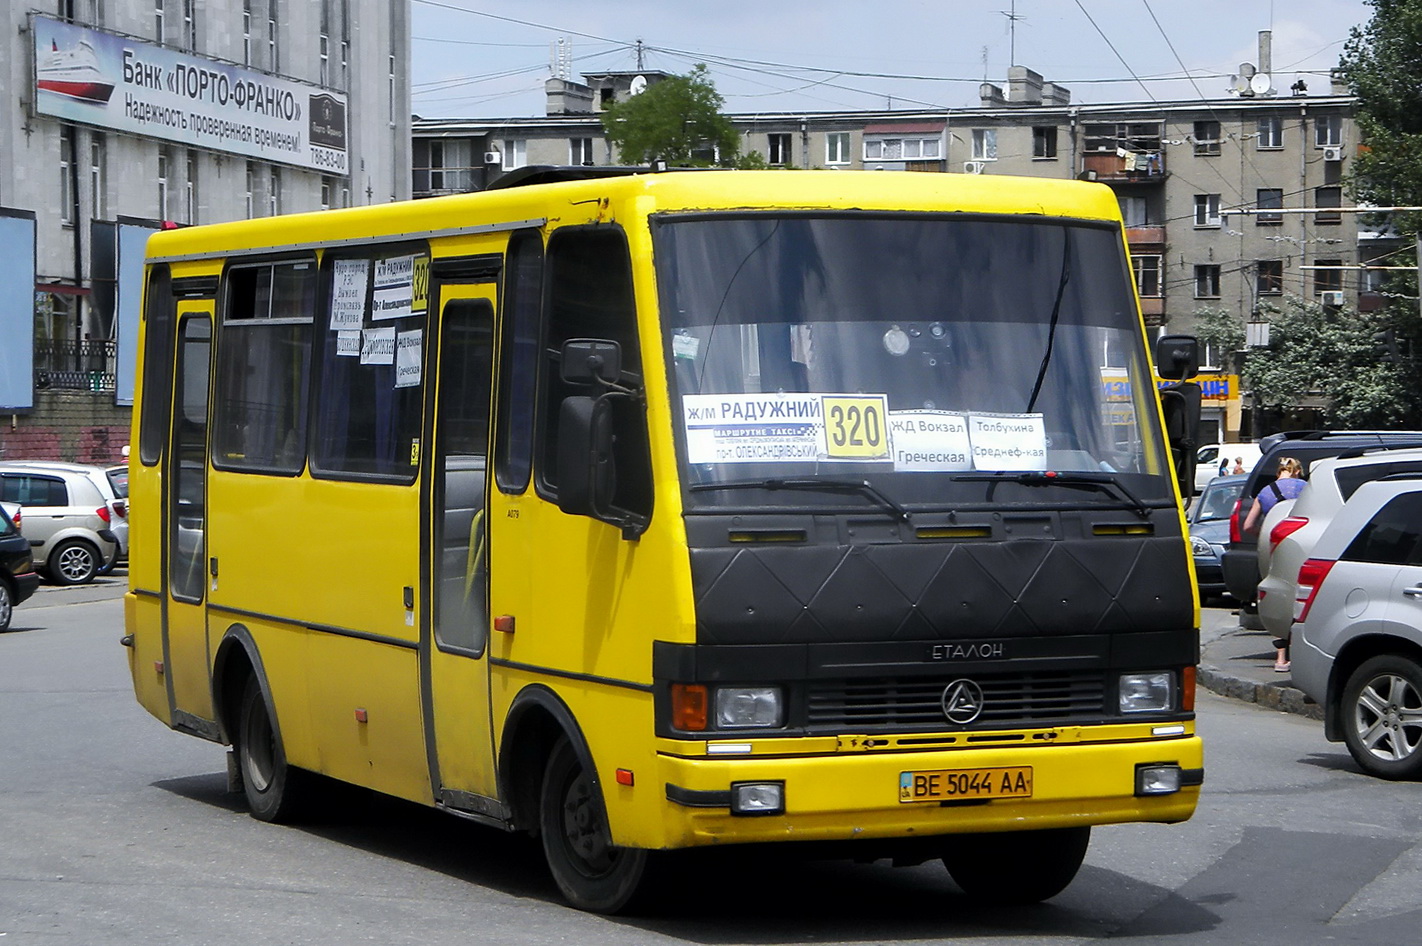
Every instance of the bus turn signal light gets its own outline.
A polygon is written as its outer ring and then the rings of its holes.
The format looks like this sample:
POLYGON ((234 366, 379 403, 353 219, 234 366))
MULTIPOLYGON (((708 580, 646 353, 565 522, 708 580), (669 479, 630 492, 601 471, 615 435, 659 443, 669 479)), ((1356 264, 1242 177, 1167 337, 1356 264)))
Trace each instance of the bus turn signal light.
POLYGON ((673 684, 671 688, 672 716, 672 727, 678 730, 699 732, 707 729, 708 705, 707 687, 699 684, 673 684))

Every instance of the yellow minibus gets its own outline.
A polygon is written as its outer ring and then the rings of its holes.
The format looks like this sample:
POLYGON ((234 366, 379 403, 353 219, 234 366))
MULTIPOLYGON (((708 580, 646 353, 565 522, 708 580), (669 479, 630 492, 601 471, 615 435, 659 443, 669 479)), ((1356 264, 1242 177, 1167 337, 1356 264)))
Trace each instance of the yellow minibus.
POLYGON ((232 770, 255 817, 280 823, 319 806, 335 779, 539 838, 557 886, 574 906, 611 913, 632 905, 673 850, 719 845, 793 844, 808 852, 943 864, 964 891, 1005 902, 1034 902, 1062 891, 1079 869, 1093 825, 1189 819, 1204 777, 1193 707, 1198 611, 1173 457, 1193 457, 1188 398, 1157 385, 1193 373, 1193 340, 1165 338, 1157 377, 1135 294, 1118 205, 1107 187, 1085 182, 919 173, 530 168, 481 193, 157 232, 149 241, 131 472, 131 550, 125 638, 138 702, 171 728, 232 747, 232 770))

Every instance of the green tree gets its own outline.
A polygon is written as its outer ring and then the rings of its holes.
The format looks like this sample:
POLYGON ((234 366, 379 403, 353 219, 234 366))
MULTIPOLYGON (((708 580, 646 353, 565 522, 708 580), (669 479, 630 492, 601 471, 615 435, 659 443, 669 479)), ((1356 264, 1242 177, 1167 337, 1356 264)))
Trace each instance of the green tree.
POLYGON ((719 163, 723 166, 735 166, 741 140, 733 124, 719 111, 725 102, 715 88, 704 64, 697 64, 687 75, 670 77, 649 86, 643 91, 607 108, 601 117, 606 137, 618 150, 622 162, 632 164, 645 164, 657 158, 679 166, 707 166, 719 163))
POLYGON ((1366 318, 1351 310, 1322 306, 1314 302, 1290 298, 1278 306, 1261 306, 1271 323, 1270 346, 1247 352, 1243 377, 1259 408, 1288 411, 1309 396, 1322 396, 1329 405, 1323 412, 1326 425, 1339 428, 1385 428, 1415 426, 1419 415, 1415 365, 1404 340, 1379 338, 1391 325, 1386 319, 1366 318))

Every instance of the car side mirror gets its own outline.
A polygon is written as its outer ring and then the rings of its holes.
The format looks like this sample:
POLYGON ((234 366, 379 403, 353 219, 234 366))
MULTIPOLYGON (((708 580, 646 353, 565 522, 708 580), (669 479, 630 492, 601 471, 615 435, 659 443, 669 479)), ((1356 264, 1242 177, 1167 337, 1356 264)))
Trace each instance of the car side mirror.
POLYGON ((1166 434, 1182 497, 1188 498, 1194 495, 1195 472, 1197 464, 1198 435, 1202 393, 1199 384, 1189 381, 1178 381, 1170 384, 1162 385, 1159 392, 1166 434))
POLYGON ((572 396, 564 399, 560 407, 557 450, 556 454, 558 505, 566 513, 604 519, 611 518, 611 503, 616 490, 616 469, 613 451, 614 441, 612 407, 607 397, 572 396))
POLYGON ((1157 374, 1163 379, 1171 381, 1187 381, 1198 374, 1200 359, 1200 347, 1197 337, 1184 335, 1167 335, 1159 338, 1156 345, 1157 374))
POLYGON ((606 385, 617 384, 621 374, 621 347, 615 340, 580 338, 567 340, 561 348, 560 369, 561 378, 565 383, 580 384, 600 383, 606 385))

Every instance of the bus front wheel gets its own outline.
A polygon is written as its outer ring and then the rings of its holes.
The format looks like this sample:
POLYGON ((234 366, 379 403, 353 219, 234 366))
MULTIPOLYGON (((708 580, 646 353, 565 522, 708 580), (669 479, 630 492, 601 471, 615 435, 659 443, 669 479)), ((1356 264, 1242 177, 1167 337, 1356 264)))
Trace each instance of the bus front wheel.
POLYGON ((1090 840, 1090 827, 952 836, 947 839, 943 862, 953 880, 968 894, 978 899, 1000 904, 1031 904, 1051 898, 1066 888, 1076 875, 1083 861, 1090 840))
POLYGON ((258 820, 276 823, 289 821, 298 816, 308 802, 310 775, 303 770, 289 766, 256 677, 252 676, 247 679, 240 706, 235 742, 244 793, 251 813, 258 820))
POLYGON ((613 846, 605 809, 593 777, 584 767, 571 743, 564 737, 558 741, 546 764, 539 805, 539 825, 545 856, 551 872, 564 897, 576 908, 610 914, 626 909, 642 885, 649 855, 645 850, 613 846))

